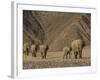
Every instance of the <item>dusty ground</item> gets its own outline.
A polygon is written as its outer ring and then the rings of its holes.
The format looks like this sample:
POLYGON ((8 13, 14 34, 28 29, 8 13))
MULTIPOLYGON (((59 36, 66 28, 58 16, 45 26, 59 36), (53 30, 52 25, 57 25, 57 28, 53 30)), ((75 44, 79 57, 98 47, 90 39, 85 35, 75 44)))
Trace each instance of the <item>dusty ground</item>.
POLYGON ((48 68, 63 67, 70 67, 85 66, 90 66, 91 63, 90 58, 90 51, 89 47, 86 47, 84 48, 82 53, 83 57, 82 59, 74 59, 74 56, 72 55, 71 59, 65 59, 61 58, 63 57, 63 52, 48 52, 47 57, 46 59, 41 59, 41 55, 38 51, 37 55, 36 59, 34 56, 33 58, 30 52, 29 56, 26 56, 24 53, 23 58, 23 69, 33 69, 44 68, 48 68))

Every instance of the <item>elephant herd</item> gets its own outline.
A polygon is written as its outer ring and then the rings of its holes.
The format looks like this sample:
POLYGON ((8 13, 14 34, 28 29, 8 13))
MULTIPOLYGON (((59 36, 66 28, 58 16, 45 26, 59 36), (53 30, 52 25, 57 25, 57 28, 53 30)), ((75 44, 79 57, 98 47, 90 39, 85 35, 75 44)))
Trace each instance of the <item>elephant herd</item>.
POLYGON ((25 50, 23 50, 26 55, 27 55, 28 57, 29 53, 33 53, 32 54, 33 57, 37 57, 37 51, 40 51, 41 55, 42 58, 45 59, 46 59, 46 57, 48 49, 48 45, 42 45, 44 44, 40 45, 37 45, 33 44, 29 45, 27 42, 25 45, 24 43, 24 48, 23 49, 25 50))
MULTIPOLYGON (((72 42, 70 47, 66 46, 62 49, 63 53, 63 59, 71 58, 72 54, 70 53, 73 53, 75 58, 75 59, 80 58, 81 60, 82 56, 82 50, 84 46, 84 44, 82 40, 80 39, 79 39, 72 41, 72 42)), ((31 46, 27 45, 29 44, 24 44, 24 48, 23 49, 25 50, 23 50, 26 55, 28 56, 30 52, 31 53, 33 57, 37 57, 37 52, 39 51, 41 53, 41 57, 42 59, 46 59, 47 54, 49 47, 49 46, 44 44, 40 45, 37 45, 31 44, 31 46)))
POLYGON ((71 53, 73 53, 75 58, 75 59, 80 58, 81 60, 82 56, 82 50, 85 45, 83 41, 84 40, 79 39, 72 41, 70 48, 69 46, 68 48, 67 46, 63 48, 63 52, 64 52, 63 58, 67 58, 65 59, 69 58, 67 57, 71 58, 71 53))

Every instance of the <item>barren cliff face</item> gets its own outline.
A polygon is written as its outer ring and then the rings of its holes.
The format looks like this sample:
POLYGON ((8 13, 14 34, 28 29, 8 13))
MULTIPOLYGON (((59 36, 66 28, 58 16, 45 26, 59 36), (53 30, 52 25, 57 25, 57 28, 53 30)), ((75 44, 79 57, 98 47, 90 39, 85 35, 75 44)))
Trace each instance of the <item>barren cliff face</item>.
POLYGON ((32 11, 23 11, 23 38, 24 42, 28 42, 31 43, 29 42, 36 44, 38 44, 43 43, 43 42, 45 38, 45 33, 39 22, 38 23, 37 19, 34 19, 36 18, 32 15, 32 11))
POLYGON ((90 45, 90 37, 91 39, 90 35, 91 25, 90 26, 91 20, 91 16, 90 14, 82 13, 74 13, 60 12, 56 12, 40 11, 30 11, 24 10, 23 13, 23 38, 24 42, 33 42, 35 44, 39 44, 43 43, 44 44, 48 44, 49 46, 49 51, 57 51, 62 50, 63 47, 67 45, 67 46, 71 46, 70 45, 73 40, 81 38, 83 41, 84 39, 85 45, 90 45))

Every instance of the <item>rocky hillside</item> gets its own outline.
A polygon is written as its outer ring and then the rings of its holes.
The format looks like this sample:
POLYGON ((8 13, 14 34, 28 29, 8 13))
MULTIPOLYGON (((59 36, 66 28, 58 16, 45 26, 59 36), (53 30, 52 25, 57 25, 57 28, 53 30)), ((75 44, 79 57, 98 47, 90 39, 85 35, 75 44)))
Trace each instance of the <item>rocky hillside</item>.
POLYGON ((25 44, 25 42, 39 44, 39 43, 43 43, 43 42, 45 38, 45 33, 39 22, 38 22, 32 14, 32 11, 23 11, 23 39, 25 44))
POLYGON ((80 38, 84 41, 86 45, 90 45, 90 32, 91 28, 90 24, 91 20, 90 22, 91 15, 90 14, 80 13, 73 13, 57 12, 40 11, 23 11, 23 23, 24 27, 23 25, 24 35, 24 42, 28 42, 27 41, 36 43, 40 44, 41 43, 48 44, 49 46, 49 51, 58 51, 62 50, 63 47, 67 45, 68 46, 70 46, 71 42, 76 39, 80 38))

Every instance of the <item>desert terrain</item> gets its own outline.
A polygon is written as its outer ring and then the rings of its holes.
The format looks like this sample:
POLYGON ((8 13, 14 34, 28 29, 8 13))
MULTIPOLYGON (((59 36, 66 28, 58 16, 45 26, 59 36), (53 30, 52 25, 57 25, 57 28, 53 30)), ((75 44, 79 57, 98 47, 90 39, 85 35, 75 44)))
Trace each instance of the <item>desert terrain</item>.
POLYGON ((55 68, 59 67, 57 68, 66 67, 75 67, 86 66, 90 66, 91 65, 91 61, 90 56, 89 46, 86 46, 83 50, 82 54, 83 58, 81 59, 75 59, 73 53, 70 60, 69 58, 67 59, 63 59, 63 52, 62 51, 58 52, 48 52, 47 54, 47 58, 46 59, 42 59, 41 56, 41 55, 38 51, 37 56, 38 57, 32 57, 31 53, 28 55, 30 56, 28 56, 24 54, 23 57, 23 69, 34 69, 49 68, 55 68))
POLYGON ((37 45, 43 44, 47 44, 49 47, 47 54, 47 58, 45 59, 41 59, 41 54, 38 50, 37 55, 37 57, 32 57, 32 55, 33 54, 29 53, 29 56, 25 55, 24 51, 23 54, 23 69, 30 69, 47 68, 64 67, 71 67, 86 66, 90 66, 91 64, 91 14, 89 13, 78 13, 68 12, 44 11, 39 11, 23 10, 23 46, 25 43, 37 45), (63 59, 63 53, 62 49, 66 46, 70 47, 70 46, 72 42, 73 41, 79 39, 80 39, 84 41, 85 47, 83 48, 82 55, 82 59, 75 59, 72 52, 71 57, 72 55, 71 59, 63 59))

